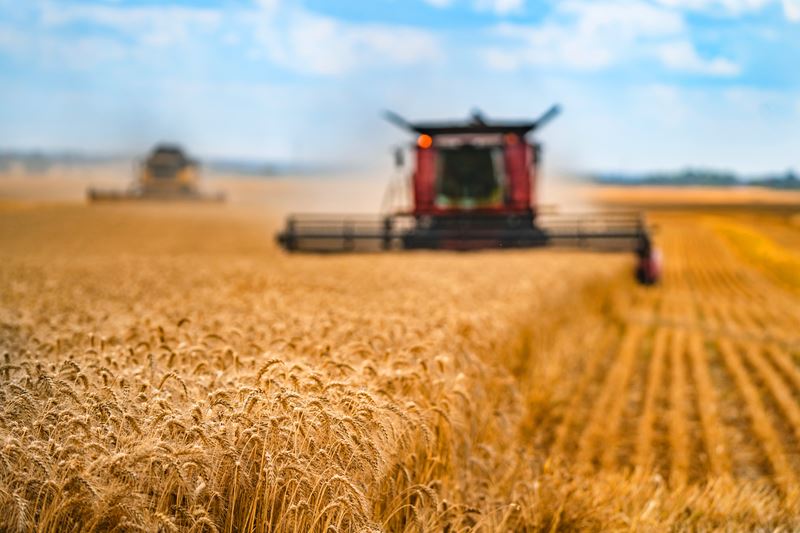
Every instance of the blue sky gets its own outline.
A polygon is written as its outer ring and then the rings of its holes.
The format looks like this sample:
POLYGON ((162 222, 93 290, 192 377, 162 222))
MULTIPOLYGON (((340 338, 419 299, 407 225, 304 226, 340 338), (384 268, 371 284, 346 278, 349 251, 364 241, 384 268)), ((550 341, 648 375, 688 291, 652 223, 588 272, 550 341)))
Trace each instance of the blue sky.
POLYGON ((564 114, 538 134, 546 145, 548 164, 559 169, 605 171, 715 167, 750 173, 800 167, 800 0, 230 0, 226 1, 78 0, 0 0, 0 147, 136 153, 163 139, 181 141, 200 156, 302 161, 371 162, 388 159, 388 145, 404 140, 403 134, 381 120, 378 112, 388 107, 410 118, 461 117, 477 106, 489 117, 525 118, 538 115, 554 102, 562 103, 564 114))

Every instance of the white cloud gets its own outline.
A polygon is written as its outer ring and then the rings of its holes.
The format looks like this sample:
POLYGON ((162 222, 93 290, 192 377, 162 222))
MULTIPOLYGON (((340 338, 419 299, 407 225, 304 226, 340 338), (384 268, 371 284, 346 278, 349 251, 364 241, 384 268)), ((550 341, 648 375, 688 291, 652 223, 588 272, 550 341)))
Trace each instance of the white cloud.
POLYGON ((256 38, 271 59, 281 65, 298 71, 327 75, 338 75, 366 66, 404 66, 436 61, 442 57, 442 50, 438 39, 430 32, 410 27, 379 24, 361 24, 351 23, 303 10, 295 9, 274 18, 264 18, 257 29, 256 38))
POLYGON ((42 23, 47 28, 59 27, 78 22, 86 22, 118 31, 145 45, 154 46, 167 46, 188 40, 193 31, 198 30, 207 32, 215 30, 218 26, 222 17, 219 12, 208 9, 190 8, 175 6, 121 7, 106 5, 51 3, 44 3, 42 9, 42 23))
POLYGON ((521 11, 525 4, 525 0, 475 0, 475 8, 480 11, 490 11, 500 15, 506 15, 512 13, 521 11))
MULTIPOLYGON (((476 11, 483 12, 488 11, 501 16, 519 12, 525 7, 526 0, 473 0, 472 6, 476 11)), ((455 4, 456 0, 422 0, 427 4, 439 9, 451 7, 455 4)))
POLYGON ((30 37, 23 32, 10 26, 4 26, 0 26, 0 50, 1 50, 13 55, 20 55, 30 43, 30 37))
POLYGON ((124 61, 129 55, 126 47, 111 39, 100 37, 82 37, 71 40, 67 47, 62 40, 51 38, 45 39, 39 43, 42 56, 45 61, 53 65, 67 66, 80 70, 90 70, 103 63, 124 61))
POLYGON ((453 0, 424 0, 424 2, 434 7, 439 8, 444 8, 449 7, 453 4, 453 0))
POLYGON ((29 20, 32 25, 23 32, 18 28, 0 26, 0 51, 25 62, 38 62, 46 68, 56 66, 79 70, 85 70, 138 59, 150 65, 163 55, 162 51, 169 47, 207 41, 207 36, 217 31, 223 17, 219 11, 171 6, 132 7, 119 5, 51 2, 47 0, 27 5, 28 12, 20 14, 20 20, 29 20), (75 33, 73 26, 81 29, 75 33))
POLYGON ((774 0, 656 0, 660 4, 674 8, 701 11, 708 11, 736 15, 748 12, 760 10, 774 0))
POLYGON ((558 10, 562 13, 574 16, 580 29, 593 32, 608 31, 620 32, 625 34, 660 35, 672 33, 685 29, 683 19, 678 15, 672 12, 639 0, 601 0, 597 1, 575 0, 569 0, 558 5, 558 10))
MULTIPOLYGON (((224 45, 228 53, 236 53, 235 48, 241 49, 241 55, 251 61, 267 58, 274 63, 297 71, 323 75, 338 75, 364 67, 403 66, 439 60, 443 54, 439 39, 430 32, 412 27, 387 24, 348 22, 302 9, 281 0, 257 0, 251 5, 225 9, 149 5, 145 6, 56 2, 44 0, 36 8, 39 30, 35 38, 8 27, 0 26, 0 50, 28 59, 34 56, 51 63, 63 57, 65 66, 82 67, 134 58, 151 65, 160 57, 169 57, 166 49, 178 47, 180 51, 202 50, 202 46, 224 45), (78 38, 67 34, 73 25, 85 25, 93 29, 111 30, 98 34, 94 31, 78 38)), ((203 60, 197 53, 193 58, 203 60)))
POLYGON ((657 46, 656 53, 664 65, 671 70, 718 76, 735 76, 741 73, 741 68, 731 61, 723 58, 704 59, 698 53, 692 43, 687 40, 678 40, 657 46))
POLYGON ((256 0, 256 4, 259 5, 261 9, 270 12, 274 12, 279 8, 281 4, 281 0, 256 0))
POLYGON ((800 22, 800 0, 656 0, 659 4, 673 8, 694 11, 700 11, 712 14, 718 14, 728 16, 741 16, 745 14, 759 11, 772 4, 781 3, 786 19, 792 22, 800 22))
MULTIPOLYGON (((594 170, 636 171, 673 170, 688 167, 731 169, 747 173, 779 170, 800 163, 795 147, 800 143, 800 130, 796 126, 800 111, 800 101, 791 90, 759 90, 735 83, 687 86, 674 82, 657 83, 589 84, 582 80, 569 77, 550 77, 545 74, 536 79, 549 94, 557 94, 565 109, 563 116, 543 135, 547 142, 545 165, 555 169, 560 167, 594 170)), ((544 180, 545 185, 553 174, 548 174, 544 180)), ((517 96, 515 100, 524 102, 526 98, 517 96)))
POLYGON ((483 58, 490 67, 502 70, 512 70, 528 65, 581 70, 600 70, 633 60, 657 60, 666 67, 672 70, 711 75, 734 75, 740 72, 738 65, 725 58, 706 59, 700 56, 689 39, 689 32, 681 14, 675 10, 638 0, 603 0, 599 1, 572 0, 559 3, 553 15, 538 25, 520 25, 504 24, 496 26, 492 33, 503 43, 483 49, 483 58))
POLYGON ((783 7, 785 15, 787 19, 793 22, 800 22, 800 0, 782 0, 783 7))
POLYGON ((124 46, 113 40, 106 37, 84 36, 71 38, 67 41, 52 35, 46 35, 35 37, 25 32, 9 27, 0 26, 0 51, 12 57, 26 61, 36 58, 42 61, 46 65, 66 66, 78 70, 85 70, 90 69, 104 62, 124 60, 127 54, 124 46))

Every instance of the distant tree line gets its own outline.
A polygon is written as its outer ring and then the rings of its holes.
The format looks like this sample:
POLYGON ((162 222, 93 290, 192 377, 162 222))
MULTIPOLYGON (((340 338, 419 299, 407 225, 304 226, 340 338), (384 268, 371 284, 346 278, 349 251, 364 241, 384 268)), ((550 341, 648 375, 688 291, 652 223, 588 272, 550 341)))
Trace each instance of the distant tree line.
POLYGON ((678 172, 658 172, 639 174, 607 173, 594 175, 592 181, 602 184, 611 185, 636 186, 660 185, 673 186, 701 186, 720 187, 743 186, 758 186, 779 189, 800 189, 800 178, 792 169, 780 174, 769 174, 745 177, 729 171, 708 170, 700 169, 686 169, 678 172))
MULTIPOLYGON (((49 152, 34 150, 30 151, 0 150, 0 174, 14 171, 35 176, 46 173, 54 167, 87 167, 117 163, 129 163, 139 158, 121 154, 99 155, 75 152, 49 152)), ((299 176, 308 175, 322 175, 348 169, 340 165, 308 162, 298 163, 258 161, 243 159, 208 159, 200 162, 204 169, 215 174, 255 177, 269 177, 287 175, 299 176)))
POLYGON ((19 169, 26 173, 37 174, 46 172, 55 166, 88 166, 114 163, 125 160, 120 156, 114 155, 91 155, 82 153, 66 152, 60 152, 48 153, 40 151, 29 151, 25 152, 11 151, 0 151, 0 172, 5 172, 15 169, 19 169))

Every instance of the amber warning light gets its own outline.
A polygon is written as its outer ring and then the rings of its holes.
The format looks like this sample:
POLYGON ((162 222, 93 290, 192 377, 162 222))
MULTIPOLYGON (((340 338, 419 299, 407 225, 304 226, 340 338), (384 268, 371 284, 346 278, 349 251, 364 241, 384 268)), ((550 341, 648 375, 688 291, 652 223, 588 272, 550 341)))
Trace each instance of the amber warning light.
POLYGON ((420 148, 425 149, 430 148, 433 142, 432 137, 426 134, 421 134, 417 140, 417 144, 420 148))

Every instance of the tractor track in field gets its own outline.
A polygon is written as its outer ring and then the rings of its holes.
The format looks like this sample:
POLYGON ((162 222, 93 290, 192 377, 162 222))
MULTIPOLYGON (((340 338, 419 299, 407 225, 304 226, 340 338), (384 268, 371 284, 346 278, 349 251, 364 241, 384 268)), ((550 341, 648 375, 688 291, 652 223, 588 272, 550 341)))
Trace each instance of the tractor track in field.
POLYGON ((622 472, 658 475, 674 488, 717 479, 764 483, 786 496, 794 494, 800 477, 800 310, 796 297, 738 259, 712 227, 678 218, 666 223, 660 236, 666 259, 663 284, 659 287, 639 289, 620 310, 624 324, 609 326, 600 345, 588 353, 580 374, 573 378, 572 393, 553 432, 550 457, 583 472, 622 472))

